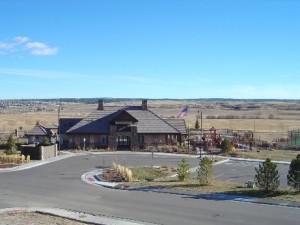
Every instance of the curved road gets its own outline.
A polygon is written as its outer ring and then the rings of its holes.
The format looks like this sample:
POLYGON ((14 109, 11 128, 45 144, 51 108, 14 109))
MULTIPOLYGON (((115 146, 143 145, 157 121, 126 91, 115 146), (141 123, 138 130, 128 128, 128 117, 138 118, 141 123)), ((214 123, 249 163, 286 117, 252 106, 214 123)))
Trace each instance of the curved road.
MULTIPOLYGON (((186 196, 180 195, 146 192, 113 190, 84 183, 81 179, 82 174, 103 166, 109 166, 113 160, 120 164, 133 166, 160 165, 177 166, 182 157, 175 156, 158 156, 157 154, 152 162, 151 154, 122 154, 90 154, 77 156, 54 162, 41 166, 21 171, 9 172, 0 173, 0 208, 17 207, 40 207, 69 209, 88 213, 111 216, 141 221, 158 224, 182 225, 183 224, 200 224, 209 225, 216 224, 229 225, 242 224, 246 225, 255 224, 292 225, 297 224, 300 220, 300 210, 296 208, 281 207, 229 201, 196 199, 186 196)), ((192 167, 198 165, 198 160, 195 158, 187 158, 192 167)))

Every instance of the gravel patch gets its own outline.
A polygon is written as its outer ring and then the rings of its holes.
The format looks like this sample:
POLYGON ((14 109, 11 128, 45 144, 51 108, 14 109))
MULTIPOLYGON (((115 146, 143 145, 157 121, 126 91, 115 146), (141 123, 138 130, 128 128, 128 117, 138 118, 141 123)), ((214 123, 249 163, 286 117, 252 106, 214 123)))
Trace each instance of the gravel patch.
POLYGON ((17 213, 8 213, 0 214, 0 225, 80 225, 95 224, 93 223, 85 223, 60 217, 44 214, 33 212, 19 212, 17 213))

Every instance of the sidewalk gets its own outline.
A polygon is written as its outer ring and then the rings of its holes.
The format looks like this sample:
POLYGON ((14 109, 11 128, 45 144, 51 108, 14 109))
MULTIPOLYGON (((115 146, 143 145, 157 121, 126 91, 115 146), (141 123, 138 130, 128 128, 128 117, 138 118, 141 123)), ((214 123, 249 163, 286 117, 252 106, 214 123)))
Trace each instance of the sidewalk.
POLYGON ((90 224, 94 224, 117 225, 155 225, 155 224, 138 221, 129 220, 125 219, 110 217, 106 216, 94 215, 75 211, 67 210, 56 208, 8 208, 4 209, 0 209, 0 214, 5 213, 14 213, 23 212, 21 213, 28 212, 33 212, 51 215, 69 219, 81 222, 90 224))

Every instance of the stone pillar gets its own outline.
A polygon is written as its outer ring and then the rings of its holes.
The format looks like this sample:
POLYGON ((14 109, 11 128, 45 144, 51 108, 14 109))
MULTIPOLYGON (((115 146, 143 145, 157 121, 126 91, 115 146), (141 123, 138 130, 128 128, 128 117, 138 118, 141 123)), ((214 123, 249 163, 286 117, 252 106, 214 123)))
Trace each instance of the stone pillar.
POLYGON ((108 147, 112 150, 116 150, 117 148, 117 126, 113 125, 110 125, 110 131, 109 140, 108 147))
POLYGON ((138 151, 140 147, 138 137, 137 130, 137 126, 131 126, 131 150, 134 151, 138 151))
POLYGON ((57 157, 58 153, 58 145, 56 143, 55 145, 54 148, 55 146, 54 152, 55 150, 54 154, 54 157, 57 157))
POLYGON ((41 145, 39 149, 40 153, 40 160, 44 160, 44 147, 42 146, 41 145))

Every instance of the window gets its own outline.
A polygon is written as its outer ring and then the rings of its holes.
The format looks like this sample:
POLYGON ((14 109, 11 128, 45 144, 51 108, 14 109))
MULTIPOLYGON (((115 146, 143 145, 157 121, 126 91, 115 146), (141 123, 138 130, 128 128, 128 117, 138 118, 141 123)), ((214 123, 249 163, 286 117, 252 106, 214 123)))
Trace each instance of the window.
POLYGON ((158 135, 156 133, 154 136, 153 134, 153 139, 154 143, 158 143, 158 135))
POLYGON ((101 141, 103 145, 109 144, 108 143, 108 136, 106 135, 104 136, 102 136, 101 141))
POLYGON ((144 136, 145 135, 140 135, 138 136, 139 144, 142 145, 145 143, 144 136))
POLYGON ((118 141, 118 145, 122 146, 126 146, 130 145, 130 140, 128 136, 118 136, 118 140, 117 138, 118 141))

